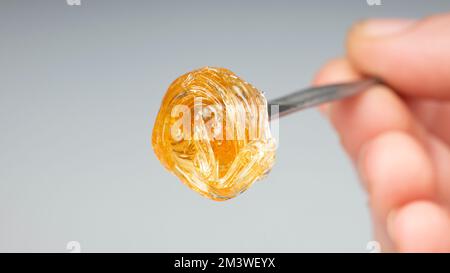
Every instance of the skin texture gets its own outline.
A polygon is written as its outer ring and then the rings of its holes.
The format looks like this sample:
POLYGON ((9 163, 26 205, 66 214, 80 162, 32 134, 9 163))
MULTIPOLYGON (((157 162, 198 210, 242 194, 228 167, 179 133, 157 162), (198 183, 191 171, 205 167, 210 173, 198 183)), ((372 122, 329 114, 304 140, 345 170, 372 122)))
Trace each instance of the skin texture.
POLYGON ((355 97, 325 105, 320 108, 336 130, 343 147, 356 166, 362 182, 368 193, 374 228, 374 238, 380 242, 383 252, 450 252, 450 14, 442 14, 416 21, 396 19, 383 19, 367 20, 356 24, 349 32, 347 42, 347 56, 331 61, 318 73, 314 81, 314 85, 320 85, 353 80, 371 75, 381 78, 385 84, 376 86, 355 97))

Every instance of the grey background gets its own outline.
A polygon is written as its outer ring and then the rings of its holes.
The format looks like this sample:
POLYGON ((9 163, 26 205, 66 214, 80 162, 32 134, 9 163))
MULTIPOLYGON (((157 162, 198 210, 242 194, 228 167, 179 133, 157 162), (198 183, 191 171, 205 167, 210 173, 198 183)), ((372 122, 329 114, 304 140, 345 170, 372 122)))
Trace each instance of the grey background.
POLYGON ((269 99, 309 85, 314 73, 329 59, 343 54, 344 33, 352 23, 362 18, 399 16, 418 17, 450 9, 450 1, 406 1, 382 0, 383 6, 368 6, 365 0, 339 1, 142 1, 82 0, 82 6, 68 6, 65 0, 41 1, 2 1, 0 5, 0 251, 66 252, 67 241, 78 240, 84 252, 108 251, 171 252, 175 251, 254 252, 352 251, 364 252, 371 237, 370 217, 366 198, 350 163, 341 149, 337 138, 328 124, 314 109, 282 119, 280 129, 280 144, 277 163, 270 176, 236 199, 218 203, 201 197, 187 188, 160 165, 151 149, 150 140, 153 123, 162 97, 171 81, 183 73, 205 65, 227 67, 265 92, 269 99))

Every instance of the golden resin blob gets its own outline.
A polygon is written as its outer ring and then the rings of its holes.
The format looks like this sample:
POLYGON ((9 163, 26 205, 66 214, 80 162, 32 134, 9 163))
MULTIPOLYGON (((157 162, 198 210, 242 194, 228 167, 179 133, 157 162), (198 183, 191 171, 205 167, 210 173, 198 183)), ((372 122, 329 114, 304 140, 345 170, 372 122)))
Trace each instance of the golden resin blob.
POLYGON ((155 153, 164 166, 193 190, 213 200, 225 200, 235 197, 244 191, 256 181, 264 177, 274 165, 276 144, 270 132, 267 109, 267 102, 262 93, 227 69, 222 68, 204 67, 181 76, 172 83, 164 97, 153 130, 152 143, 155 153))

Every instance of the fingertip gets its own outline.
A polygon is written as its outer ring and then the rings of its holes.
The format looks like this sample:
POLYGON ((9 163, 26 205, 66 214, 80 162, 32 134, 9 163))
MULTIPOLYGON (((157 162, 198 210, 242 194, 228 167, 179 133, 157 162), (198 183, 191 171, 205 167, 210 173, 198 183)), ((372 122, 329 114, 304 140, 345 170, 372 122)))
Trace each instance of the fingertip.
MULTIPOLYGON (((353 80, 359 77, 355 71, 351 67, 349 63, 346 59, 340 58, 336 58, 326 63, 319 71, 316 75, 313 80, 313 86, 317 86, 338 83, 353 80)), ((325 117, 329 117, 333 103, 331 102, 319 106, 318 109, 325 117)))
POLYGON ((378 77, 399 92, 410 95, 431 98, 450 98, 448 91, 450 84, 447 76, 449 72, 450 41, 447 37, 450 33, 450 15, 436 16, 418 21, 407 19, 382 19, 366 20, 353 26, 349 32, 346 40, 347 56, 351 65, 362 74, 378 77))
POLYGON ((385 49, 390 37, 397 37, 415 25, 416 20, 408 19, 366 19, 355 24, 351 27, 346 40, 347 56, 351 64, 365 74, 369 74, 373 76, 383 77, 386 70, 384 66, 385 63, 382 55, 391 55, 389 51, 385 49))
POLYGON ((433 202, 423 200, 410 203, 390 213, 387 224, 388 232, 398 251, 403 252, 450 252, 450 219, 448 214, 445 209, 433 202))
POLYGON ((319 111, 321 113, 325 116, 327 117, 329 116, 330 108, 331 107, 330 103, 325 103, 317 107, 317 108, 319 111))
POLYGON ((330 61, 323 66, 319 71, 314 78, 313 83, 314 86, 330 84, 347 81, 352 80, 359 78, 359 76, 351 66, 349 62, 345 59, 341 58, 337 58, 330 61))
POLYGON ((400 131, 389 131, 378 136, 365 145, 364 150, 365 152, 358 165, 366 181, 373 209, 382 217, 387 217, 387 213, 393 209, 415 200, 420 199, 433 199, 435 196, 435 184, 430 157, 417 139, 408 133, 400 131))

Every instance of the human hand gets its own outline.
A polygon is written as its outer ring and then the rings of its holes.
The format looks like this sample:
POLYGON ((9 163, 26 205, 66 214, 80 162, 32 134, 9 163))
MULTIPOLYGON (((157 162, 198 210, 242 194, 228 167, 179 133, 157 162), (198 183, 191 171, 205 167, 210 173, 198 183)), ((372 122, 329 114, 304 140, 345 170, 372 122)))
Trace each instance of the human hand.
POLYGON ((358 79, 364 75, 379 77, 387 84, 374 87, 355 97, 326 105, 320 108, 329 118, 340 137, 342 145, 353 161, 368 192, 374 227, 375 238, 380 242, 383 251, 419 252, 450 252, 450 14, 434 16, 420 21, 400 20, 368 20, 355 25, 349 33, 346 58, 332 61, 321 70, 314 81, 316 85, 335 83, 358 79))

